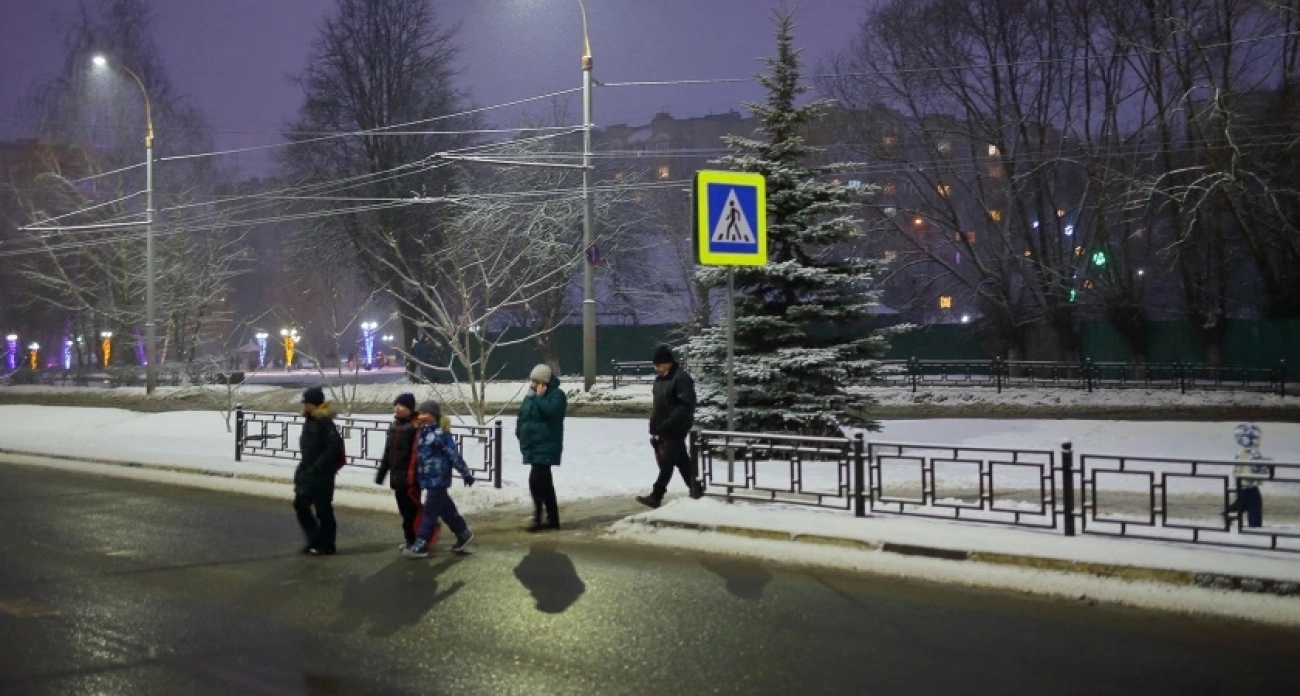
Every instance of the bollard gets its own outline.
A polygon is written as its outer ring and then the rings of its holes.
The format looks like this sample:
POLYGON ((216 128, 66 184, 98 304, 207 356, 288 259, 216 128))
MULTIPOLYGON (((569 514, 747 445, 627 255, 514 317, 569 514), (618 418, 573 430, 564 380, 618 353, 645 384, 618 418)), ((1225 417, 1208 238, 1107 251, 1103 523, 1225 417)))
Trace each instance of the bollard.
POLYGON ((860 518, 866 516, 865 488, 864 435, 860 431, 854 437, 853 449, 854 463, 854 484, 855 516, 860 518))
POLYGON ((237 404, 235 408, 235 461, 238 462, 242 461, 242 446, 245 434, 245 429, 244 416, 242 404, 237 404))
POLYGON ((494 425, 493 448, 493 466, 494 488, 499 489, 503 487, 502 475, 503 463, 503 444, 502 435, 503 429, 501 420, 497 420, 494 425))
POLYGON ((701 491, 706 491, 708 487, 705 479, 701 478, 700 458, 698 448, 698 433, 693 430, 689 433, 689 441, 688 445, 691 462, 691 477, 694 481, 701 491))
POLYGON ((1074 464, 1073 459, 1072 442, 1067 441, 1062 444, 1062 504, 1064 515, 1064 535, 1070 537, 1075 536, 1074 501, 1075 496, 1073 474, 1074 464))

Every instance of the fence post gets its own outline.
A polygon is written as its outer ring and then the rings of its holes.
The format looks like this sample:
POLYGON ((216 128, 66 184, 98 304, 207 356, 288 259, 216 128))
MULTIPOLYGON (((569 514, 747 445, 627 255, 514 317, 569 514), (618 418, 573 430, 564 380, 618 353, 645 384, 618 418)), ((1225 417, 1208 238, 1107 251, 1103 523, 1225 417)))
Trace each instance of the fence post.
POLYGON ((855 516, 861 518, 866 516, 865 489, 864 434, 860 432, 854 436, 853 451, 854 465, 853 472, 854 482, 853 489, 854 493, 855 516))
POLYGON ((493 440, 493 468, 494 488, 499 489, 503 487, 502 476, 502 470, 503 466, 502 457, 503 450, 502 435, 502 421, 498 420, 494 423, 493 440))
POLYGON ((242 461, 242 447, 245 435, 245 429, 244 416, 242 404, 236 404, 235 409, 235 461, 238 462, 242 461))
POLYGON ((618 389, 619 381, 619 372, 617 362, 617 360, 611 360, 612 388, 614 390, 618 389))
POLYGON ((1285 399, 1286 393, 1286 359, 1280 359, 1278 366, 1278 378, 1279 396, 1285 399))
POLYGON ((1180 391, 1181 395, 1186 393, 1186 364, 1180 361, 1176 365, 1176 369, 1178 376, 1180 391))
POLYGON ((911 377, 912 385, 912 390, 915 394, 917 390, 917 375, 919 371, 919 362, 915 356, 912 356, 908 362, 908 370, 911 377))
POLYGON ((1073 475, 1074 465, 1074 455, 1071 442, 1067 441, 1062 444, 1062 504, 1064 516, 1064 535, 1070 537, 1075 536, 1074 500, 1075 496, 1073 475))
POLYGON ((1084 364, 1084 368, 1086 388, 1090 394, 1093 390, 1093 381, 1095 365, 1093 359, 1087 358, 1084 364))
POLYGON ((692 478, 702 491, 706 490, 708 485, 701 477, 700 459, 698 449, 698 435, 697 431, 691 430, 689 434, 688 446, 691 463, 692 478))
POLYGON ((1003 384, 1002 363, 1002 356, 996 356, 993 361, 993 367, 996 377, 997 392, 999 395, 1002 391, 1003 384))

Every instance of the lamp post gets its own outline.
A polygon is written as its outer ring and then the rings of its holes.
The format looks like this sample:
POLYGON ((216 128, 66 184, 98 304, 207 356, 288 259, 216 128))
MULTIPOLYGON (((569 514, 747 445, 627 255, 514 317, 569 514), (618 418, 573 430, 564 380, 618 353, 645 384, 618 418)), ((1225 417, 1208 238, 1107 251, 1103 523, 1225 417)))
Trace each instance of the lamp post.
POLYGON ((584 391, 590 391, 594 385, 597 362, 595 278, 595 263, 598 257, 593 234, 593 205, 590 187, 591 171, 593 114, 592 93, 592 77, 593 59, 589 38, 587 17, 584 0, 578 0, 583 23, 583 54, 582 58, 583 86, 583 160, 582 183, 584 243, 583 310, 583 361, 584 391))
MULTIPOLYGON (((151 114, 151 102, 142 80, 133 71, 119 63, 113 64, 129 75, 137 82, 145 101, 147 130, 145 139, 146 157, 146 351, 145 355, 146 367, 146 392, 151 395, 155 390, 156 386, 155 283, 155 270, 153 224, 154 215, 153 194, 153 149, 154 133, 151 114)), ((104 55, 97 55, 92 59, 95 66, 105 67, 110 63, 104 55)))

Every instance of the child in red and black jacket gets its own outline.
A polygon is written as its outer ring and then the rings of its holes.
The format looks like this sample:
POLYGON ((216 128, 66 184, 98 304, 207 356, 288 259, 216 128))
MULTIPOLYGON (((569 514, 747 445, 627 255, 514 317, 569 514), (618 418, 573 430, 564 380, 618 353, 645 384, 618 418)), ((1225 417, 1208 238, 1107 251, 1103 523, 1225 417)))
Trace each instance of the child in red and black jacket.
MULTIPOLYGON (((401 519, 404 540, 398 549, 403 551, 416 542, 416 531, 419 527, 422 517, 421 489, 417 477, 418 461, 418 450, 416 443, 419 427, 415 419, 415 396, 410 393, 401 393, 393 402, 395 419, 388 429, 382 462, 375 476, 375 482, 382 485, 385 477, 389 477, 390 486, 394 493, 401 519)), ((435 523, 432 539, 436 543, 440 530, 440 525, 435 523)))

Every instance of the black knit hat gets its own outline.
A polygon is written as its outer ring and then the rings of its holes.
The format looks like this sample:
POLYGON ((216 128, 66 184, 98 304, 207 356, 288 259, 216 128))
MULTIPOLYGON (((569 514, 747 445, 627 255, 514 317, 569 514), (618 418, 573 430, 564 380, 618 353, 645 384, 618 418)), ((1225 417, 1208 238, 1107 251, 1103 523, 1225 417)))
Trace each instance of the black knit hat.
POLYGON ((440 406, 437 401, 429 400, 421 403, 420 404, 416 413, 427 413, 436 417, 441 417, 441 411, 440 406))
POLYGON ((305 404, 311 404, 317 406, 322 405, 326 400, 323 389, 319 387, 310 387, 303 392, 301 402, 305 404))
POLYGON ((403 406, 408 410, 414 412, 416 408, 416 403, 414 395, 411 393, 402 393, 397 396, 393 402, 394 405, 399 405, 403 406))
POLYGON ((677 362, 671 349, 666 345, 659 345, 654 351, 652 361, 655 364, 676 364, 677 362))

